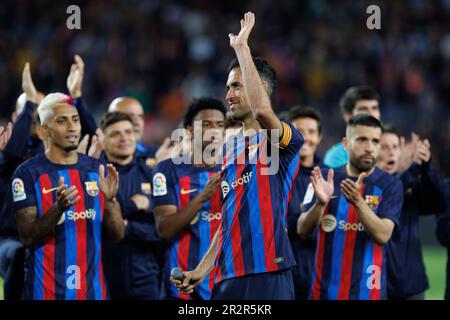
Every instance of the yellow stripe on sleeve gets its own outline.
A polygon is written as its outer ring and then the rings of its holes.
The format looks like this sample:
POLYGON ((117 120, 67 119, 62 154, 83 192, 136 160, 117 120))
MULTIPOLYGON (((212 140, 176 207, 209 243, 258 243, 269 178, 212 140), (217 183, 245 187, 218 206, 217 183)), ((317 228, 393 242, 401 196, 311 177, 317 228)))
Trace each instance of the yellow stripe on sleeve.
POLYGON ((283 122, 282 121, 283 131, 283 135, 279 145, 282 148, 284 148, 288 146, 291 140, 292 136, 292 131, 291 127, 287 124, 283 122))

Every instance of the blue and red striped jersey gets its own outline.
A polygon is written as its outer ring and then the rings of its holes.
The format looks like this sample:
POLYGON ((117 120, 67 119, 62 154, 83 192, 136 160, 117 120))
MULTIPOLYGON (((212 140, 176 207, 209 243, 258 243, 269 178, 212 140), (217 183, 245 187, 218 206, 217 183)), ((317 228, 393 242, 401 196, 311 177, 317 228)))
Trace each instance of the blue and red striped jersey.
MULTIPOLYGON (((317 247, 315 257, 315 266, 310 293, 310 298, 314 300, 345 300, 349 299, 358 300, 372 300, 387 299, 386 246, 379 245, 371 239, 364 226, 360 221, 353 205, 350 204, 340 192, 340 184, 344 179, 349 178, 355 181, 358 179, 347 176, 343 168, 335 170, 334 179, 334 193, 335 197, 331 199, 325 210, 319 227, 317 231, 317 247)), ((392 220, 397 227, 403 200, 403 186, 399 179, 376 168, 372 174, 364 179, 361 192, 371 211, 380 218, 392 220)), ((314 191, 310 183, 302 206, 305 213, 315 202, 314 191)), ((327 173, 323 172, 325 178, 327 173)))
POLYGON ((107 298, 107 289, 103 273, 101 250, 102 225, 104 210, 104 198, 99 188, 99 182, 98 169, 101 161, 79 154, 77 163, 72 165, 63 165, 52 163, 42 154, 28 160, 19 166, 12 177, 12 192, 15 211, 28 207, 36 207, 38 218, 42 218, 56 201, 56 190, 59 178, 64 176, 64 182, 69 188, 74 184, 77 188, 81 199, 63 213, 53 232, 41 244, 29 249, 26 264, 26 276, 24 294, 25 299, 60 299, 75 300, 94 299, 99 300, 107 298))
POLYGON ((242 131, 228 140, 224 147, 224 154, 221 185, 223 206, 222 210, 223 216, 218 245, 218 252, 216 260, 216 282, 231 278, 252 274, 278 271, 295 265, 295 261, 287 234, 287 225, 286 214, 292 186, 300 165, 300 150, 304 140, 301 133, 290 124, 283 123, 283 133, 279 145, 271 145, 264 134, 260 131, 252 136, 243 136, 242 131), (273 172, 266 172, 269 167, 275 168, 279 168, 273 172), (271 154, 270 149, 278 150, 278 154, 271 154))
MULTIPOLYGON (((198 213, 191 222, 189 226, 176 237, 170 244, 168 260, 168 267, 167 274, 175 267, 179 267, 183 270, 193 270, 199 263, 209 248, 213 238, 220 225, 222 216, 221 212, 220 191, 219 188, 214 196, 208 201, 205 202, 198 213)), ((170 158, 158 164, 153 171, 152 200, 152 208, 161 205, 176 205, 179 211, 184 207, 200 193, 205 187, 209 178, 215 173, 220 171, 220 165, 212 167, 197 167, 191 164, 174 164, 170 158)), ((210 299, 211 292, 214 285, 213 270, 202 282, 197 289, 203 299, 210 299)), ((189 295, 182 294, 169 280, 167 276, 166 285, 171 296, 183 299, 190 299, 189 295)))

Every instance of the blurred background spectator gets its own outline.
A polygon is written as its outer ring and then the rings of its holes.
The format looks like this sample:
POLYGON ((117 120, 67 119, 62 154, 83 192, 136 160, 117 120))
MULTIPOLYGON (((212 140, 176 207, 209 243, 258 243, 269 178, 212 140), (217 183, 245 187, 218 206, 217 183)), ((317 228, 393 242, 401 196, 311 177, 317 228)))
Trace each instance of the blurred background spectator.
POLYGON ((189 100, 203 95, 212 95, 224 99, 228 64, 234 55, 228 41, 228 32, 239 32, 236 22, 247 9, 255 12, 257 21, 252 40, 253 54, 262 56, 275 66, 280 82, 273 102, 277 113, 297 104, 313 105, 324 114, 324 132, 319 154, 338 141, 344 133, 344 124, 339 113, 338 100, 345 89, 352 85, 367 84, 375 87, 381 94, 383 121, 395 123, 401 133, 407 135, 412 131, 429 138, 433 147, 434 160, 447 177, 450 173, 450 36, 450 0, 343 1, 311 0, 304 1, 284 0, 225 1, 220 3, 206 0, 188 1, 141 0, 121 1, 53 1, 5 0, 0 5, 0 112, 1 124, 9 118, 21 89, 21 73, 25 62, 30 60, 35 87, 44 92, 64 91, 66 78, 75 53, 80 54, 86 62, 84 96, 98 120, 114 97, 125 95, 136 97, 142 102, 146 112, 145 143, 160 143, 177 125, 189 100), (66 7, 76 3, 81 9, 81 30, 68 30, 66 26, 66 7), (368 30, 366 9, 371 3, 381 6, 382 30, 368 30))

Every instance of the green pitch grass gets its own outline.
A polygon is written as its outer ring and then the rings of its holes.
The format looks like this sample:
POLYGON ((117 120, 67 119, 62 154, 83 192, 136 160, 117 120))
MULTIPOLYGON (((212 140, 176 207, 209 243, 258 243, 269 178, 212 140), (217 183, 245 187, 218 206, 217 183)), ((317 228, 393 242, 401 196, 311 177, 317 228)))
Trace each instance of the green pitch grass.
MULTIPOLYGON (((424 258, 427 272, 430 284, 430 289, 426 293, 426 300, 442 300, 444 296, 446 280, 446 274, 445 274, 447 259, 447 253, 445 249, 441 247, 424 247, 424 258)), ((0 278, 0 300, 3 300, 3 280, 4 279, 0 278)))
POLYGON ((445 248, 441 247, 424 247, 423 250, 424 256, 424 260, 429 281, 430 289, 426 293, 426 300, 443 300, 444 298, 446 282, 446 274, 447 252, 445 248))

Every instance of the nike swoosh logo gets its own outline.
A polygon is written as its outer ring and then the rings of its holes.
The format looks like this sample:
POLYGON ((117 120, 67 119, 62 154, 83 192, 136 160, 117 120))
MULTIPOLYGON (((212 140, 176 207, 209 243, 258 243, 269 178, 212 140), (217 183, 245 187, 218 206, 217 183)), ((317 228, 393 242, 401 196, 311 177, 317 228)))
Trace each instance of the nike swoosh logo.
POLYGON ((54 187, 56 188, 47 189, 43 188, 42 190, 43 194, 47 194, 58 189, 58 187, 54 187))
POLYGON ((199 189, 192 189, 188 190, 190 189, 187 190, 181 189, 180 193, 182 194, 180 195, 184 195, 189 194, 198 190, 199 189))

